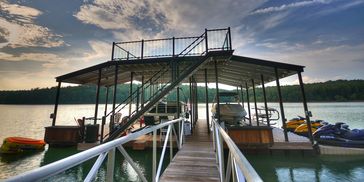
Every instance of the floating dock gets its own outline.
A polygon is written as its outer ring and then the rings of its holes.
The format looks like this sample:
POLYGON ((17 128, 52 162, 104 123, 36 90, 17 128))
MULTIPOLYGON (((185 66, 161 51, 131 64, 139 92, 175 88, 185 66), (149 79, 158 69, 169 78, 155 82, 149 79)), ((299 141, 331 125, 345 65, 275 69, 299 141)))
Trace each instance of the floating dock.
POLYGON ((207 130, 207 126, 203 120, 199 120, 196 124, 192 135, 186 137, 186 142, 183 146, 181 150, 175 155, 172 161, 162 175, 160 181, 165 182, 178 182, 201 181, 209 181, 216 182, 220 181, 220 180, 215 153, 213 147, 212 139, 212 135, 208 134, 207 130))

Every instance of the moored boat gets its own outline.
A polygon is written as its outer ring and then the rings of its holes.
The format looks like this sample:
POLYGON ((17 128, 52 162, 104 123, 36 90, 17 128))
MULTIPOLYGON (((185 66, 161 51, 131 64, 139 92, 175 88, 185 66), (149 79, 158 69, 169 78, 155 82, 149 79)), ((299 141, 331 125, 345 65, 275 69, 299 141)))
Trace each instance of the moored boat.
POLYGON ((33 150, 44 150, 45 144, 44 140, 40 140, 28 138, 20 137, 7 137, 9 138, 5 138, 1 147, 0 150, 1 153, 20 153, 24 151, 33 150))
MULTIPOLYGON (((227 124, 234 125, 238 124, 243 121, 243 120, 247 113, 246 112, 244 108, 240 102, 238 93, 233 92, 220 92, 219 95, 220 102, 219 104, 220 110, 219 115, 220 113, 220 119, 227 124)), ((217 98, 214 98, 214 103, 211 110, 213 117, 217 118, 218 117, 217 112, 217 98)))

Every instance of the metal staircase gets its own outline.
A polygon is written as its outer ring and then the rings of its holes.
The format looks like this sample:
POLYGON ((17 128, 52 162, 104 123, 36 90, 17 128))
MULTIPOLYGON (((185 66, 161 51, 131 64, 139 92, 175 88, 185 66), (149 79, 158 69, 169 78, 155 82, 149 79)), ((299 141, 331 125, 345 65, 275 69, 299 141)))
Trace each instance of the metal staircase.
POLYGON ((150 40, 143 40, 139 42, 141 48, 140 53, 131 48, 129 44, 134 44, 138 41, 121 43, 113 43, 113 61, 131 60, 135 60, 164 57, 169 57, 171 60, 147 80, 124 100, 111 111, 106 117, 111 116, 113 119, 114 114, 120 111, 130 104, 136 101, 136 105, 126 122, 122 122, 112 127, 109 134, 106 135, 104 142, 107 142, 119 137, 122 132, 123 132, 131 126, 142 116, 154 106, 187 78, 191 77, 194 73, 200 69, 204 64, 213 59, 217 52, 225 52, 231 54, 231 44, 230 29, 216 29, 212 30, 206 30, 201 36, 195 37, 177 38, 150 40), (193 56, 191 63, 179 66, 178 61, 187 56, 193 56), (162 45, 169 44, 164 42, 172 42, 172 54, 166 53, 165 49, 159 49, 164 46, 162 45), (158 48, 151 51, 144 50, 148 43, 158 44, 158 48), (189 44, 181 43, 187 45, 183 49, 179 47, 177 42, 183 40, 189 44), (217 37, 223 35, 220 41, 212 36, 217 33, 217 37), (153 90, 146 97, 145 90, 153 90), (147 53, 154 51, 154 54, 147 53), (175 54, 176 50, 180 53, 175 54), (154 88, 157 84, 157 89, 154 88))

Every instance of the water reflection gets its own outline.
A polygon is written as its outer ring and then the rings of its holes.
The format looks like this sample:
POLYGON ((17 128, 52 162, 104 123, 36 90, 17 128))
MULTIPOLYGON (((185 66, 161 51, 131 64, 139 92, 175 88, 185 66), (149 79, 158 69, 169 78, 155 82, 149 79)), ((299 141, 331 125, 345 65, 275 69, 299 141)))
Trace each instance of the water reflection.
POLYGON ((266 181, 337 181, 360 181, 364 179, 364 156, 319 156, 313 155, 305 156, 292 154, 286 155, 277 154, 269 155, 247 155, 248 160, 252 163, 253 167, 257 170, 259 175, 266 181))

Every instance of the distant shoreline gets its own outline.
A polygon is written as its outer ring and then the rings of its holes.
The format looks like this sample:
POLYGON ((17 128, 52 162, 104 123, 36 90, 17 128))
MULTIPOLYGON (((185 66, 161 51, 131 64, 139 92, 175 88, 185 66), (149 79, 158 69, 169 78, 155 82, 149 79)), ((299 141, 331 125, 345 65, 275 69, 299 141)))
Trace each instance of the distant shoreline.
MULTIPOLYGON (((336 102, 364 102, 364 80, 337 80, 335 81, 329 81, 321 83, 313 83, 305 84, 305 93, 308 102, 313 103, 336 102)), ((0 104, 27 105, 51 105, 55 103, 56 87, 50 88, 38 88, 30 90, 6 91, 0 91, 0 104)), ((95 103, 96 97, 96 86, 84 85, 83 86, 67 87, 61 88, 59 103, 68 105, 71 104, 91 104, 95 103)), ((288 103, 301 102, 302 98, 302 94, 299 85, 288 85, 281 87, 283 102, 288 103)), ((129 96, 130 84, 122 84, 117 86, 117 95, 116 103, 120 103, 129 96)), ((274 86, 266 87, 266 94, 268 102, 278 102, 278 97, 277 88, 274 86)), ((187 97, 189 96, 189 85, 181 85, 180 100, 186 102, 187 97)), ((199 103, 205 103, 205 88, 199 86, 197 89, 199 103)), ((212 103, 216 94, 216 89, 212 88, 208 88, 208 94, 209 102, 212 103)), ((106 92, 106 88, 101 88, 99 100, 100 104, 105 104, 106 92)), ((263 97, 262 88, 256 88, 256 98, 258 102, 263 102, 263 97)), ((176 100, 176 92, 172 91, 167 97, 167 100, 176 100)), ((112 103, 112 91, 111 89, 108 99, 108 103, 112 103)), ((254 97, 250 89, 249 94, 250 101, 252 102, 254 97)), ((141 85, 133 84, 133 90, 135 90, 141 85)), ((244 101, 246 98, 246 92, 244 89, 243 94, 244 101)), ((220 91, 228 91, 226 90, 220 89, 220 91)))

